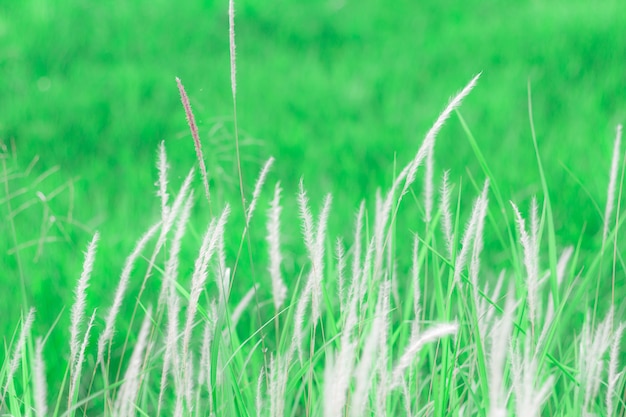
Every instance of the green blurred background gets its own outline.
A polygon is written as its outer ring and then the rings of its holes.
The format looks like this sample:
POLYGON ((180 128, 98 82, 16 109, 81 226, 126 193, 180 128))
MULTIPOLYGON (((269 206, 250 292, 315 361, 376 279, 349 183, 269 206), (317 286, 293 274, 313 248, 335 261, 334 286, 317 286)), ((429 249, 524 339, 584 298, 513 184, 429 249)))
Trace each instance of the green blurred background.
MULTIPOLYGON (((626 120, 626 6, 623 1, 456 1, 242 0, 237 3, 238 111, 245 192, 250 196, 257 172, 271 154, 277 159, 268 187, 281 179, 286 200, 285 246, 302 253, 294 201, 298 180, 303 176, 315 208, 327 191, 335 194, 331 228, 347 237, 352 231, 351 220, 359 201, 391 182, 395 162, 402 165, 411 159, 428 129, 451 96, 482 70, 482 79, 461 110, 505 195, 526 208, 529 198, 541 190, 528 121, 527 84, 532 84, 535 126, 553 200, 559 244, 576 243, 584 227, 586 247, 595 247, 601 234, 601 218, 594 204, 604 205, 615 125, 626 120)), ((71 294, 81 269, 82 253, 95 229, 103 234, 89 297, 93 306, 108 306, 124 260, 138 238, 159 216, 154 184, 156 146, 164 139, 170 156, 172 192, 196 159, 174 78, 179 76, 186 87, 198 122, 215 197, 214 209, 229 201, 239 211, 229 64, 227 1, 190 0, 170 1, 3 0, 0 4, 0 141, 7 145, 5 168, 11 174, 0 195, 0 328, 5 336, 15 327, 23 301, 15 249, 17 243, 26 284, 26 302, 39 307, 38 331, 43 334, 71 301, 71 294), (17 241, 13 241, 12 224, 16 227, 17 241)), ((484 177, 457 117, 453 116, 439 136, 436 148, 437 175, 450 167, 454 182, 482 181, 484 177)), ((262 240, 265 204, 260 206, 254 238, 262 240)), ((287 251, 286 271, 298 273, 299 257, 287 251)), ((206 202, 199 201, 195 215, 206 218, 206 202)), ((234 257, 240 232, 235 232, 230 256, 234 257)), ((475 193, 470 186, 466 206, 475 193)))

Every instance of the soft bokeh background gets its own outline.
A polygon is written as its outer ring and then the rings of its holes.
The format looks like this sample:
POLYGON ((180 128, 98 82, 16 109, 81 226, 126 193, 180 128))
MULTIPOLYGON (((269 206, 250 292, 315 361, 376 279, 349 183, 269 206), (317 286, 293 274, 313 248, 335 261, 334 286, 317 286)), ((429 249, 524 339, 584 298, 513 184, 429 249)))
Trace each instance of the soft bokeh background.
MULTIPOLYGON (((532 85, 533 109, 539 147, 552 193, 559 244, 576 243, 583 234, 583 247, 595 247, 601 233, 601 217, 595 204, 604 205, 615 125, 626 120, 626 7, 622 1, 440 1, 242 0, 237 2, 238 110, 245 192, 250 195, 258 169, 271 154, 278 159, 268 186, 281 179, 289 211, 283 237, 286 247, 301 245, 293 200, 301 175, 316 206, 327 191, 335 194, 331 228, 347 237, 352 232, 351 219, 360 200, 367 197, 371 205, 376 188, 390 184, 395 165, 404 164, 413 156, 427 130, 449 99, 477 73, 483 71, 479 85, 460 109, 505 194, 525 208, 531 196, 541 191, 528 120, 528 83, 532 85)), ((171 159, 173 191, 196 159, 174 78, 180 76, 189 94, 199 125, 217 208, 229 201, 239 210, 229 66, 227 1, 190 0, 168 1, 3 0, 0 4, 0 141, 7 145, 0 202, 0 328, 5 336, 14 327, 24 302, 38 306, 40 333, 44 333, 71 302, 71 293, 81 270, 82 253, 95 229, 103 234, 90 293, 93 306, 107 306, 125 258, 140 235, 159 217, 155 189, 155 156, 158 143, 164 139, 171 159)), ((466 207, 475 194, 471 182, 485 179, 457 117, 453 116, 439 136, 436 149, 437 173, 449 168, 456 183, 462 179, 466 207)), ((265 205, 260 205, 256 238, 262 240, 265 205)), ((287 270, 298 273, 298 258, 287 253, 287 270)), ((196 215, 202 219, 207 206, 200 201, 196 215)), ((237 231, 229 255, 237 250, 237 231)), ((202 233, 201 223, 191 235, 202 233)))

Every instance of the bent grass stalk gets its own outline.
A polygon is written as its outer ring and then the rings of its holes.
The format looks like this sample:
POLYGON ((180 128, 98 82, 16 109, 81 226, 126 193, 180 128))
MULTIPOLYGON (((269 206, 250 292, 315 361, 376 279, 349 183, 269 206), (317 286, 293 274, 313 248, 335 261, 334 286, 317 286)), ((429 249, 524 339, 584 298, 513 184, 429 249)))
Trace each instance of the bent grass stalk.
MULTIPOLYGON (((211 209, 211 202, 207 171, 197 126, 191 107, 188 96, 180 79, 176 76, 176 80, 189 127, 194 141, 194 145, 200 169, 205 192, 210 211, 211 209)), ((164 193, 161 198, 165 198, 164 193)))

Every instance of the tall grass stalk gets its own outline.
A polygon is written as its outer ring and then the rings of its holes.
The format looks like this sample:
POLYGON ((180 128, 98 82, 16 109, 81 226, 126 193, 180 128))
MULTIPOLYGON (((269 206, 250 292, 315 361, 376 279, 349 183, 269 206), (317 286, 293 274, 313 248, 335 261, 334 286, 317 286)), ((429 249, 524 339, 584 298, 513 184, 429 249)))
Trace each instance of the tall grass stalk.
MULTIPOLYGON (((180 79, 176 76, 176 80, 180 96, 185 112, 187 120, 192 136, 194 142, 194 146, 199 164, 206 197, 209 205, 209 209, 211 209, 211 204, 210 191, 207 171, 203 154, 201 141, 199 136, 198 129, 189 100, 188 96, 180 79)), ((162 190, 164 186, 162 180, 158 182, 161 184, 160 189, 162 190)), ((161 193, 162 200, 165 200, 165 193, 161 193)), ((162 163, 158 166, 162 166, 160 170, 166 170, 162 163)), ((161 204, 165 207, 164 203, 161 204)))

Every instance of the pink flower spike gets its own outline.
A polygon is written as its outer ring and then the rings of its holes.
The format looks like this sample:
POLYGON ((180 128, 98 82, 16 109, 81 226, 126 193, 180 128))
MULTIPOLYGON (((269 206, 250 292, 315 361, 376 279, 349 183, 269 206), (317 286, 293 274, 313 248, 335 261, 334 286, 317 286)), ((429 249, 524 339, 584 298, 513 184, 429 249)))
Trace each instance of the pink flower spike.
POLYGON ((207 172, 202 151, 198 130, 188 97, 180 79, 176 77, 177 84, 181 98, 182 103, 185 111, 187 120, 194 142, 197 158, 199 163, 206 196, 210 206, 210 197, 209 186, 207 176, 207 172))

